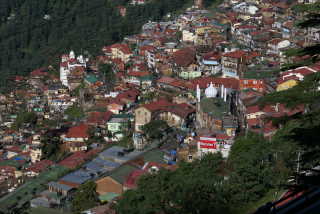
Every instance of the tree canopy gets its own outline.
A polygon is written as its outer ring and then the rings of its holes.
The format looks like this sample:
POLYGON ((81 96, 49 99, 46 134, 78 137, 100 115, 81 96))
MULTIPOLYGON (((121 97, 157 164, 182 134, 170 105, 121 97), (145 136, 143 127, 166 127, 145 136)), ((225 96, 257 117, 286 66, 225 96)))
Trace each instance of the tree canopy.
POLYGON ((65 115, 69 116, 68 117, 68 119, 73 120, 78 120, 84 117, 84 112, 81 107, 76 106, 78 105, 72 105, 74 106, 70 106, 67 110, 66 108, 65 115))
POLYGON ((103 78, 104 80, 107 84, 107 88, 110 90, 112 90, 115 84, 116 78, 116 76, 113 70, 112 65, 108 64, 100 64, 99 67, 99 71, 103 74, 103 78))
POLYGON ((75 194, 75 195, 72 201, 72 209, 75 213, 79 213, 82 211, 84 211, 93 207, 97 205, 98 203, 98 197, 96 191, 96 185, 94 181, 89 181, 84 184, 80 185, 80 186, 75 194))
POLYGON ((152 120, 152 121, 145 125, 141 128, 143 132, 147 135, 147 137, 154 139, 158 139, 162 138, 169 128, 168 124, 165 121, 161 120, 152 120))
POLYGON ((14 124, 13 123, 13 128, 18 129, 22 127, 25 124, 35 125, 37 121, 37 115, 33 112, 20 111, 17 116, 17 118, 14 124))
POLYGON ((223 185, 224 177, 221 168, 223 161, 221 155, 211 155, 213 154, 207 156, 200 161, 196 161, 190 164, 184 163, 175 171, 164 170, 160 170, 158 174, 154 174, 143 176, 138 183, 138 189, 125 192, 123 198, 119 203, 117 207, 120 214, 129 213, 135 214, 154 213, 183 213, 187 214, 196 213, 227 213, 227 198, 228 198, 223 185))

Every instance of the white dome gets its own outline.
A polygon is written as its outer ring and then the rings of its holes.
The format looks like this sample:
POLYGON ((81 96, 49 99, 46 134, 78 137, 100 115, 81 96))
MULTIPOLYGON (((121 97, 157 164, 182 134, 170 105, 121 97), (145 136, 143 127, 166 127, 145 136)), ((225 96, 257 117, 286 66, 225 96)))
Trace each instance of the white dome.
POLYGON ((205 94, 207 98, 213 98, 217 96, 218 92, 218 90, 214 87, 212 83, 210 83, 209 87, 205 90, 205 94))
POLYGON ((81 54, 78 58, 77 58, 80 63, 84 64, 85 63, 84 58, 81 54))
POLYGON ((72 49, 72 51, 70 51, 69 58, 74 59, 75 59, 75 53, 72 49))

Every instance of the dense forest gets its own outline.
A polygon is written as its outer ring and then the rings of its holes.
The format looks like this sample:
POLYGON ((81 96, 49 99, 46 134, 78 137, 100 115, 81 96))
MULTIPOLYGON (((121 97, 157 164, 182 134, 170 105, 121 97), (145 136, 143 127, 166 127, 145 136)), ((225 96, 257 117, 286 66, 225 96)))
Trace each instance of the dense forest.
POLYGON ((0 88, 4 88, 9 86, 6 80, 14 75, 24 75, 35 69, 48 64, 55 64, 61 54, 72 49, 79 53, 94 55, 98 54, 102 46, 122 40, 124 36, 134 34, 140 31, 142 25, 149 20, 161 20, 166 14, 174 12, 180 9, 185 5, 193 1, 190 0, 171 0, 151 1, 147 4, 142 6, 132 6, 128 4, 128 0, 89 0, 91 1, 81 0, 2 0, 0 3, 0 67, 1 74, 0 83, 0 88), (117 5, 127 5, 127 16, 121 18, 117 5))

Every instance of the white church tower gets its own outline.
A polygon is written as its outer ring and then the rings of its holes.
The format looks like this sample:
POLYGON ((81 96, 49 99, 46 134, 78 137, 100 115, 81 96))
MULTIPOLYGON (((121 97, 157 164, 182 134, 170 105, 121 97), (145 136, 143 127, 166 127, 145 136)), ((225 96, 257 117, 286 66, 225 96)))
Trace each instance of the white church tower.
POLYGON ((82 67, 86 68, 86 59, 81 55, 77 57, 76 56, 74 50, 70 51, 69 55, 67 54, 63 55, 61 60, 60 69, 60 80, 64 86, 68 87, 69 88, 68 76, 73 69, 77 67, 82 67))
POLYGON ((68 57, 68 55, 63 55, 61 60, 60 69, 60 80, 63 85, 67 87, 69 87, 68 81, 68 77, 67 79, 69 72, 69 61, 71 53, 68 57))

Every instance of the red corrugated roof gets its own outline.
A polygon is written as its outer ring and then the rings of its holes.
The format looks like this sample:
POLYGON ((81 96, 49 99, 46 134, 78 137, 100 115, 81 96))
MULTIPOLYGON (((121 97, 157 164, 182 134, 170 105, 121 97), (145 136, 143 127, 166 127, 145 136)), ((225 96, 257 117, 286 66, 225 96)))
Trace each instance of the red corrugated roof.
POLYGON ((186 67, 190 65, 191 64, 196 62, 196 53, 194 49, 188 48, 183 48, 185 49, 181 49, 173 53, 173 62, 182 67, 186 67))
POLYGON ((124 184, 124 186, 130 189, 136 188, 137 186, 138 179, 144 174, 146 174, 146 171, 142 170, 136 170, 132 172, 131 172, 126 180, 124 184))
POLYGON ((204 60, 220 60, 221 58, 221 54, 216 52, 208 52, 210 53, 206 53, 203 57, 204 60))
POLYGON ((239 50, 235 51, 234 51, 223 54, 224 57, 239 58, 247 57, 245 56, 247 55, 245 51, 239 50))
POLYGON ((49 74, 46 72, 46 68, 41 68, 37 69, 31 72, 30 75, 34 77, 39 76, 46 76, 49 74))
POLYGON ((152 111, 156 111, 160 109, 169 105, 171 105, 171 103, 166 100, 158 100, 158 101, 148 104, 143 105, 141 106, 147 109, 152 112, 152 111))
POLYGON ((148 72, 141 72, 137 71, 139 72, 132 71, 127 74, 128 76, 141 77, 150 75, 150 73, 148 72))
POLYGON ((85 124, 83 124, 70 128, 66 136, 68 138, 88 138, 89 136, 88 132, 89 128, 89 126, 85 124))
POLYGON ((36 163, 35 163, 28 168, 27 167, 27 171, 32 171, 38 173, 39 173, 45 170, 50 166, 54 164, 54 162, 49 160, 42 160, 40 161, 36 163))
POLYGON ((192 106, 185 103, 180 104, 172 103, 169 102, 165 100, 161 100, 148 104, 146 104, 142 106, 152 112, 158 111, 169 112, 170 112, 184 118, 190 114, 194 112, 195 112, 195 108, 192 106))
POLYGON ((239 89, 239 80, 232 78, 224 78, 206 77, 202 77, 190 81, 191 83, 191 85, 186 86, 190 89, 195 90, 198 84, 201 89, 206 89, 210 83, 214 83, 212 84, 216 87, 220 87, 222 85, 223 85, 227 88, 231 88, 237 90, 239 89))
POLYGON ((82 164, 83 163, 87 160, 88 156, 85 152, 81 151, 80 152, 76 152, 74 153, 70 156, 63 160, 59 162, 59 165, 72 169, 76 168, 77 166, 82 164))
POLYGON ((92 112, 89 114, 88 123, 99 124, 105 124, 108 120, 109 122, 109 120, 113 114, 112 112, 108 111, 104 112, 92 112))

